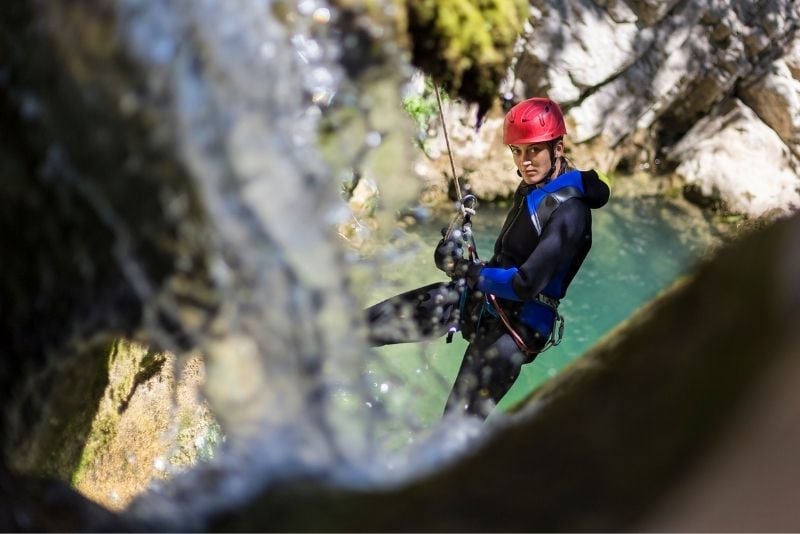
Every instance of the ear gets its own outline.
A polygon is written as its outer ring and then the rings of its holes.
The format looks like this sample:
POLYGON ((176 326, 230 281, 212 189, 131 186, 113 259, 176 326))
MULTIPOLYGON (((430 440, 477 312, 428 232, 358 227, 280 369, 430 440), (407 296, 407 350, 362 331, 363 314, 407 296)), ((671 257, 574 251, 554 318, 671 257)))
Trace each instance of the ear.
POLYGON ((565 150, 564 144, 563 140, 558 140, 560 141, 557 141, 554 147, 554 154, 556 157, 560 157, 564 156, 565 150))

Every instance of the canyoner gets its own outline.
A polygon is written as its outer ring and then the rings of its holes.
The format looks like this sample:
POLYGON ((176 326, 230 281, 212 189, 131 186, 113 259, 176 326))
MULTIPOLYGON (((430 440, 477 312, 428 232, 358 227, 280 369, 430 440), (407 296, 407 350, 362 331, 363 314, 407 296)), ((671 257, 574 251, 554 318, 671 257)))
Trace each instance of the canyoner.
POLYGON ((567 132, 559 104, 547 98, 535 97, 516 104, 505 115, 502 142, 508 146, 521 181, 514 195, 513 204, 496 239, 492 256, 488 261, 479 257, 471 225, 478 201, 472 194, 463 195, 456 173, 439 94, 435 89, 457 198, 457 213, 437 244, 434 253, 435 265, 448 276, 449 281, 430 284, 389 298, 366 309, 370 341, 374 346, 427 340, 446 335, 449 341, 458 330, 468 343, 460 368, 445 405, 445 413, 462 413, 483 418, 488 416, 518 378, 522 366, 533 361, 539 354, 560 342, 564 331, 564 321, 558 310, 559 303, 590 250, 592 242, 591 211, 606 205, 610 192, 607 178, 596 170, 580 171, 565 157, 564 138, 567 132))

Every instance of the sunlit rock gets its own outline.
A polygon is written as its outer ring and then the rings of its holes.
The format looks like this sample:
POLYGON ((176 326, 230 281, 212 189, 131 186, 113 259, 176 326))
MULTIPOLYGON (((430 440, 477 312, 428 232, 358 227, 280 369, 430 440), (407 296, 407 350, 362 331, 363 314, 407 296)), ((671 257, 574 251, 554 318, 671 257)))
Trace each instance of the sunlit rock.
POLYGON ((788 211, 800 209, 800 180, 797 173, 800 163, 797 157, 784 145, 776 132, 763 123, 753 111, 738 100, 724 102, 710 115, 697 122, 693 127, 669 153, 669 157, 680 162, 675 172, 688 183, 699 186, 705 195, 721 197, 733 211, 759 216, 773 209, 788 211))
POLYGON ((520 98, 538 94, 546 94, 565 106, 569 106, 577 101, 587 89, 600 85, 632 64, 645 49, 651 45, 652 29, 640 28, 635 19, 619 22, 608 12, 589 0, 562 4, 557 8, 545 1, 532 2, 533 12, 531 27, 525 32, 532 37, 524 41, 524 48, 515 67, 515 75, 526 82, 525 94, 515 96, 520 98))
POLYGON ((782 140, 796 156, 800 157, 800 73, 794 77, 787 61, 778 60, 773 63, 766 75, 753 81, 753 83, 742 87, 741 96, 743 102, 753 109, 758 116, 779 135, 782 140))

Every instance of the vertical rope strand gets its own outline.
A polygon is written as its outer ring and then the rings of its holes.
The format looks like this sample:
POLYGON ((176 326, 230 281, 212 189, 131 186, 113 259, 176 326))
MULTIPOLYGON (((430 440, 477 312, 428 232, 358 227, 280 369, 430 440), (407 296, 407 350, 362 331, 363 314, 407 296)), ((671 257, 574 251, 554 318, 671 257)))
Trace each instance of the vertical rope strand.
POLYGON ((450 163, 453 181, 454 181, 458 199, 461 204, 462 199, 462 194, 456 173, 455 166, 444 116, 443 111, 443 107, 440 95, 439 89, 436 83, 432 80, 437 101, 440 118, 440 122, 441 122, 448 155, 450 163))

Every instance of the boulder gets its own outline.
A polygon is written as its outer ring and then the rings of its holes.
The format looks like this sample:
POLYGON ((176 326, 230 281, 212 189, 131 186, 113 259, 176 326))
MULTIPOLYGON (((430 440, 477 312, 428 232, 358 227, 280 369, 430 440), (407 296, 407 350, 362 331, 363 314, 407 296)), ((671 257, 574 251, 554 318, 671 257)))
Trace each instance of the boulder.
MULTIPOLYGON (((525 31, 529 38, 524 40, 524 47, 515 67, 516 76, 523 81, 525 94, 517 97, 546 94, 567 107, 577 102, 588 89, 601 85, 613 76, 629 67, 650 44, 651 29, 641 30, 632 12, 627 16, 614 15, 599 7, 590 0, 555 4, 540 0, 531 3, 531 26, 525 31)), ((623 3, 614 3, 621 7, 623 3)))
POLYGON ((716 107, 711 114, 697 122, 690 130, 668 153, 669 159, 679 162, 676 172, 686 183, 699 187, 704 195, 710 197, 714 196, 724 200, 730 210, 754 216, 764 215, 771 210, 790 211, 800 208, 800 179, 797 172, 800 167, 800 160, 784 144, 776 132, 763 123, 750 107, 733 98, 716 107))
POLYGON ((791 58, 774 61, 765 76, 756 79, 751 83, 742 86, 739 92, 742 102, 754 110, 760 119, 777 133, 780 138, 796 156, 800 157, 800 72, 793 73, 790 67, 791 58))

